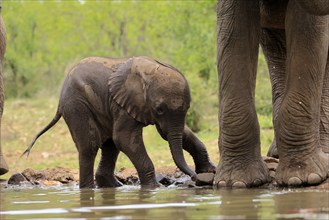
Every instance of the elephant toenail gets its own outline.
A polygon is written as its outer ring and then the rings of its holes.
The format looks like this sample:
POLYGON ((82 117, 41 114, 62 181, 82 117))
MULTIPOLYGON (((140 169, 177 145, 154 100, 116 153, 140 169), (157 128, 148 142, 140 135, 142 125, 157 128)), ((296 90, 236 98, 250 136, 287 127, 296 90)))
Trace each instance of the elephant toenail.
POLYGON ((302 183, 301 179, 297 177, 291 177, 288 181, 288 185, 291 186, 300 186, 302 183))
POLYGON ((220 187, 226 187, 226 182, 225 181, 221 181, 217 183, 217 186, 220 187))
POLYGON ((279 184, 275 179, 273 180, 272 180, 271 184, 274 186, 279 186, 279 184))
POLYGON ((313 173, 309 174, 309 175, 307 180, 309 185, 313 185, 321 183, 322 179, 321 178, 318 174, 314 173, 313 173))
POLYGON ((239 181, 235 182, 232 186, 234 188, 246 188, 247 186, 244 182, 239 181))

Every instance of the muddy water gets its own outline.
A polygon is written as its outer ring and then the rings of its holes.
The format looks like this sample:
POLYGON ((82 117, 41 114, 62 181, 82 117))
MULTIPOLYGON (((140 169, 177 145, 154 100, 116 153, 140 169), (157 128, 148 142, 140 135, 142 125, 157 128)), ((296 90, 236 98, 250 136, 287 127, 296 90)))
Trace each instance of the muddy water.
POLYGON ((0 194, 0 219, 172 219, 176 220, 181 219, 267 219, 329 219, 329 189, 273 189, 221 190, 179 187, 171 188, 162 188, 154 190, 143 190, 138 187, 129 186, 119 188, 109 189, 80 190, 76 187, 44 188, 2 188, 0 194))

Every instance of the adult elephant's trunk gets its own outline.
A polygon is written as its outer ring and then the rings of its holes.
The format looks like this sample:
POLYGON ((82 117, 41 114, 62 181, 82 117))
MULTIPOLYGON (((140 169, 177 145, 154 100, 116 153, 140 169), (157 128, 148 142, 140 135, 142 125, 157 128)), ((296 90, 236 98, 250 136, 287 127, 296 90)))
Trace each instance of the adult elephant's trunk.
POLYGON ((187 164, 184 157, 182 143, 183 143, 182 138, 182 132, 177 132, 171 131, 168 135, 168 140, 172 156, 177 167, 183 172, 188 175, 194 180, 196 176, 196 173, 192 170, 190 168, 187 164))
POLYGON ((309 13, 315 15, 323 16, 324 15, 328 15, 329 13, 329 0, 298 0, 297 2, 301 5, 303 9, 304 9, 309 13))
MULTIPOLYGON (((2 68, 4 55, 6 47, 6 34, 4 24, 2 18, 0 13, 0 174, 1 175, 2 175, 8 172, 8 167, 5 161, 2 153, 1 138, 1 128, 2 118, 4 103, 3 81, 3 73, 2 68)), ((0 7, 0 12, 1 14, 1 9, 0 7)))

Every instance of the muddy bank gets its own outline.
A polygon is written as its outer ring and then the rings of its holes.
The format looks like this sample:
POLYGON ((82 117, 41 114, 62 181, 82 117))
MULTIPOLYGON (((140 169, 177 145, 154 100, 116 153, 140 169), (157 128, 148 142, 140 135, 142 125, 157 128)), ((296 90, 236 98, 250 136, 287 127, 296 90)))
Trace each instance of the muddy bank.
MULTIPOLYGON (((19 173, 14 174, 6 181, 2 181, 1 184, 3 187, 22 186, 20 187, 43 186, 71 186, 78 185, 79 181, 79 177, 78 170, 72 170, 65 168, 59 167, 42 170, 34 170, 29 168, 19 173)), ((156 178, 158 182, 167 187, 172 185, 177 186, 179 185, 193 187, 195 186, 195 182, 191 180, 191 178, 183 173, 177 168, 173 167, 164 167, 156 170, 156 178)), ((117 172, 115 174, 116 178, 125 185, 140 185, 138 175, 135 169, 127 168, 122 168, 117 172)))
MULTIPOLYGON (((59 167, 42 170, 34 170, 29 168, 19 173, 13 175, 6 181, 1 181, 1 187, 12 187, 18 186, 22 187, 41 186, 78 186, 79 178, 78 170, 73 170, 59 167)), ((211 187, 214 176, 214 174, 208 173, 198 174, 196 182, 192 181, 190 177, 181 172, 177 167, 163 167, 156 169, 156 178, 158 182, 167 187, 174 186, 197 187, 195 186, 211 187)), ((125 185, 139 185, 140 183, 136 170, 129 168, 120 168, 115 174, 118 180, 125 185)), ((263 158, 267 165, 272 182, 261 187, 269 188, 276 187, 274 179, 275 174, 278 163, 278 159, 267 157, 263 157, 263 158)), ((325 182, 317 186, 311 186, 314 188, 329 189, 329 178, 325 182)))

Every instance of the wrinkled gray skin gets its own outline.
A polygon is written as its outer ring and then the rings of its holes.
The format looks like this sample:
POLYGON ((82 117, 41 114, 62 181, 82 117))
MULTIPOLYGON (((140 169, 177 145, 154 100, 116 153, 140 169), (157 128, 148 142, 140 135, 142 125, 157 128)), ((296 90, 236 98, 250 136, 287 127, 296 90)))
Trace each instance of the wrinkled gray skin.
POLYGON ((6 34, 5 27, 1 14, 1 0, 0 2, 0 175, 2 175, 8 172, 9 169, 2 152, 1 137, 1 130, 2 118, 4 106, 4 100, 3 81, 3 71, 2 69, 4 56, 6 48, 6 34))
POLYGON ((154 166, 147 153, 142 139, 142 128, 153 123, 163 138, 169 142, 171 152, 174 160, 179 169, 193 178, 200 172, 213 172, 216 168, 210 161, 206 150, 204 146, 188 127, 184 126, 186 113, 190 104, 190 94, 187 81, 179 71, 170 66, 146 57, 138 57, 123 59, 114 59, 95 57, 91 57, 83 60, 73 67, 64 82, 59 102, 57 113, 52 122, 39 133, 25 153, 29 152, 36 139, 56 123, 62 115, 68 126, 79 153, 79 162, 80 188, 94 187, 94 165, 95 157, 99 148, 102 150, 101 159, 96 174, 96 182, 99 187, 114 187, 122 185, 114 176, 115 164, 120 151, 126 154, 132 162, 137 170, 142 187, 154 187, 158 185, 155 178, 154 166), (191 170, 184 160, 183 148, 191 154, 195 162, 196 171, 191 170))
MULTIPOLYGON (((276 120, 283 95, 284 88, 285 84, 287 51, 286 50, 286 39, 284 23, 286 9, 288 1, 280 1, 272 4, 268 4, 267 8, 271 8, 273 10, 266 10, 265 6, 260 9, 263 15, 261 36, 261 45, 268 64, 272 86, 273 117, 273 121, 276 120), (274 21, 270 19, 275 17, 274 21)), ((320 110, 320 142, 322 149, 325 153, 329 153, 329 85, 329 62, 327 59, 325 74, 323 79, 322 98, 320 110)), ((307 11, 315 13, 316 12, 321 16, 324 12, 328 13, 329 1, 327 5, 314 5, 317 1, 310 1, 299 1, 299 3, 306 7, 307 11)), ((277 158, 279 157, 275 138, 269 150, 268 155, 269 156, 277 158)))
POLYGON ((219 99, 220 103, 219 118, 220 132, 219 139, 220 161, 216 170, 214 185, 221 187, 256 187, 269 181, 269 174, 260 154, 260 148, 259 125, 255 108, 255 83, 259 44, 261 44, 269 66, 273 88, 274 116, 274 125, 277 149, 280 159, 275 178, 279 185, 299 186, 315 185, 324 181, 328 175, 328 155, 323 152, 320 142, 328 135, 321 126, 325 123, 327 100, 328 77, 324 75, 328 73, 328 16, 322 16, 314 15, 314 8, 320 8, 319 15, 328 14, 328 0, 311 1, 313 6, 308 4, 310 1, 282 0, 275 1, 269 0, 251 0, 247 1, 231 0, 218 0, 218 24, 217 28, 218 42, 219 99))

